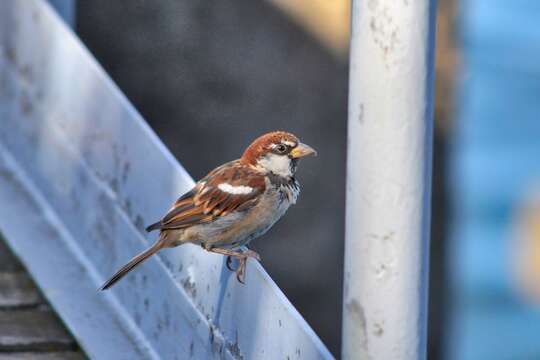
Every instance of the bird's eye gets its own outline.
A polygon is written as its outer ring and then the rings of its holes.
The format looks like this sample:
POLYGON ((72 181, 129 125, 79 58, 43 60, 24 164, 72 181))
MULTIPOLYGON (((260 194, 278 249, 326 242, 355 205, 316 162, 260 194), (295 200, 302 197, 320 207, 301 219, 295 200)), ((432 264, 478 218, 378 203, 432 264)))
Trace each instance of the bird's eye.
POLYGON ((282 144, 278 144, 275 148, 276 152, 280 153, 281 154, 285 153, 287 149, 287 147, 286 146, 282 144))

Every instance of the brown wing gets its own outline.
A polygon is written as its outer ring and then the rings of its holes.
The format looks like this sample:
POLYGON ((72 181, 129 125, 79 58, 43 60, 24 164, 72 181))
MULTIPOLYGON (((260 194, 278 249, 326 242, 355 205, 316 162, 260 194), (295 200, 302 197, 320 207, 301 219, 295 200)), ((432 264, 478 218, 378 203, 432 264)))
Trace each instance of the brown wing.
POLYGON ((247 166, 241 165, 237 160, 223 165, 214 170, 198 182, 193 189, 178 199, 166 215, 158 222, 149 226, 146 231, 187 228, 191 226, 210 222, 221 216, 225 216, 235 210, 239 211, 248 209, 257 203, 258 197, 265 189, 265 181, 263 176, 247 166))

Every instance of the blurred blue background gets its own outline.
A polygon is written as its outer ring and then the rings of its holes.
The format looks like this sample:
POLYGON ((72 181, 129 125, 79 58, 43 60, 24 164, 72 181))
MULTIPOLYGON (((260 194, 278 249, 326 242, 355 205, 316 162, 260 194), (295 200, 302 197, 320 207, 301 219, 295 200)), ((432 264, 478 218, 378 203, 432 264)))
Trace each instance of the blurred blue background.
POLYGON ((452 224, 448 247, 452 294, 450 303, 447 359, 540 359, 540 317, 538 292, 540 288, 540 276, 538 265, 540 211, 537 196, 540 180, 540 1, 463 0, 458 4, 459 14, 457 25, 461 48, 461 63, 458 75, 455 124, 449 138, 451 162, 448 174, 452 201, 452 224))

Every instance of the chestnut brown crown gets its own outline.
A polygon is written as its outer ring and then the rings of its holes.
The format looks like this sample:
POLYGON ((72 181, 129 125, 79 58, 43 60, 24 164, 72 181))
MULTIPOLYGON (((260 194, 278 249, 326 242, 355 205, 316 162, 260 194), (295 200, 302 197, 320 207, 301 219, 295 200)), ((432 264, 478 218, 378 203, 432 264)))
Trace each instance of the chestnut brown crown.
POLYGON ((264 135, 256 139, 246 150, 240 160, 241 163, 247 165, 255 167, 265 172, 270 172, 279 176, 288 177, 292 176, 296 170, 296 166, 298 159, 309 155, 316 155, 316 151, 308 145, 301 143, 295 135, 282 131, 275 131, 264 135))
POLYGON ((272 152, 275 148, 277 146, 281 144, 288 144, 292 148, 296 147, 300 143, 298 138, 294 135, 290 133, 282 131, 275 131, 263 135, 254 140, 248 147, 243 154, 241 158, 242 163, 250 165, 256 165, 257 161, 267 154, 272 152))

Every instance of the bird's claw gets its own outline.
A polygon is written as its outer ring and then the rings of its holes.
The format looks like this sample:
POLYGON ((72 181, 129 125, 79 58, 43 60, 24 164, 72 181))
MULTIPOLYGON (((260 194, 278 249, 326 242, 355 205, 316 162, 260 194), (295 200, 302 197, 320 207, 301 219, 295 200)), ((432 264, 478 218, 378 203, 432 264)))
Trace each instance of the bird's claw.
POLYGON ((247 259, 247 257, 243 257, 245 258, 240 259, 240 264, 237 270, 236 271, 236 277, 239 282, 243 284, 245 284, 244 279, 245 281, 245 271, 247 259))
POLYGON ((240 275, 238 272, 236 275, 237 281, 244 285, 245 285, 245 283, 243 279, 244 277, 244 275, 240 275))
POLYGON ((226 261, 226 267, 231 271, 235 271, 237 280, 241 283, 245 285, 245 271, 248 258, 253 258, 257 260, 257 261, 261 261, 261 257, 257 252, 250 250, 246 250, 246 251, 237 255, 231 255, 227 256, 226 261), (234 269, 232 265, 233 257, 236 257, 239 261, 239 265, 237 269, 234 269))
POLYGON ((232 256, 227 256, 226 261, 226 267, 231 271, 235 271, 235 270, 232 266, 232 260, 233 262, 232 256))
POLYGON ((248 250, 243 253, 246 257, 250 257, 256 259, 257 261, 261 261, 261 259, 260 255, 256 252, 251 250, 248 250))

